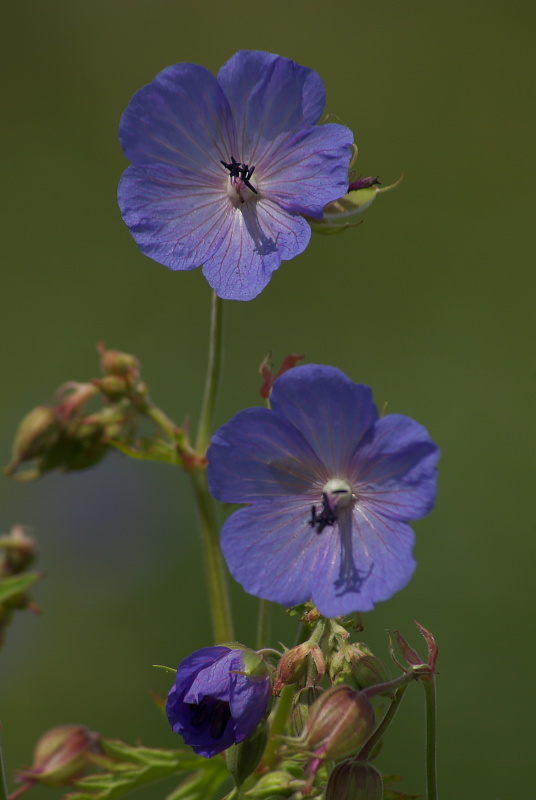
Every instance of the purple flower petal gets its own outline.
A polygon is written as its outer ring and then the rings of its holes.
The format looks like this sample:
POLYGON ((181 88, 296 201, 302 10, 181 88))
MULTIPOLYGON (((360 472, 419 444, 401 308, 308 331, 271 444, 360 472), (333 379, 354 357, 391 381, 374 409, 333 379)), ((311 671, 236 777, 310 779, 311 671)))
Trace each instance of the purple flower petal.
POLYGON ((208 452, 209 467, 208 474, 211 493, 218 499, 230 503, 251 503, 291 495, 301 495, 311 491, 311 486, 316 486, 317 494, 327 479, 325 469, 300 433, 278 418, 270 410, 260 408, 243 411, 216 433, 208 452))
POLYGON ((436 501, 437 465, 440 454, 425 428, 410 418, 396 413, 380 419, 377 424, 374 437, 370 443, 364 444, 355 457, 350 469, 355 475, 356 485, 362 484, 364 488, 360 493, 363 500, 373 509, 377 509, 385 516, 408 521, 421 518, 431 511, 436 501))
POLYGON ((338 535, 332 534, 331 547, 326 546, 318 559, 312 581, 312 600, 326 617, 339 616, 358 611, 371 611, 377 603, 388 599, 407 584, 412 576, 416 566, 412 553, 415 538, 412 529, 404 523, 387 519, 365 507, 356 506, 352 514, 341 515, 338 527, 338 535))
POLYGON ((311 598, 313 577, 316 562, 326 547, 326 539, 315 533, 308 523, 311 505, 310 498, 304 498, 300 501, 287 499, 284 504, 277 502, 257 504, 237 511, 226 521, 221 533, 221 546, 231 574, 250 594, 278 602, 289 607, 305 602, 311 598))
POLYGON ((354 383, 342 372, 336 368, 318 365, 305 365, 283 374, 275 383, 271 398, 273 410, 278 416, 298 429, 311 446, 319 460, 325 464, 330 474, 348 471, 353 455, 378 418, 378 413, 369 387, 354 383))
POLYGON ((135 94, 121 119, 120 138, 125 155, 135 164, 142 165, 153 164, 166 165, 189 171, 194 175, 208 172, 217 177, 225 177, 225 172, 219 163, 220 159, 226 159, 231 151, 236 148, 236 136, 230 108, 220 85, 215 77, 204 67, 194 64, 183 63, 169 67, 161 72, 153 81, 135 94))

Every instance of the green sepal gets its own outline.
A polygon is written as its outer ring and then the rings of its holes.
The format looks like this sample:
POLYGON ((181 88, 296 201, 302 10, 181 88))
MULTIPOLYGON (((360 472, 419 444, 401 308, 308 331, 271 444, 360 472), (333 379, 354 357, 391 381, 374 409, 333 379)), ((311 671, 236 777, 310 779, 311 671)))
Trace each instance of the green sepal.
POLYGON ((260 763, 268 740, 268 728, 264 722, 257 729, 254 734, 238 744, 232 745, 226 752, 226 756, 227 766, 235 781, 236 786, 240 787, 249 776, 253 773, 260 763))
POLYGON ((157 665, 152 665, 154 669, 155 668, 162 670, 175 676, 176 676, 177 670, 177 669, 169 667, 164 665, 160 665, 156 664, 157 665))
POLYGON ((41 577, 41 573, 35 572, 31 572, 20 575, 9 576, 0 580, 0 604, 9 603, 11 604, 23 598, 23 596, 41 577))
MULTIPOLYGON (((229 776, 224 761, 220 759, 206 759, 187 750, 168 750, 144 747, 133 747, 119 740, 101 739, 101 745, 105 755, 93 755, 90 760, 105 771, 88 776, 74 783, 78 791, 67 796, 71 800, 114 800, 146 784, 161 780, 163 778, 193 772, 203 773, 203 785, 220 786, 229 776)), ((192 800, 199 795, 174 795, 174 796, 192 800)))

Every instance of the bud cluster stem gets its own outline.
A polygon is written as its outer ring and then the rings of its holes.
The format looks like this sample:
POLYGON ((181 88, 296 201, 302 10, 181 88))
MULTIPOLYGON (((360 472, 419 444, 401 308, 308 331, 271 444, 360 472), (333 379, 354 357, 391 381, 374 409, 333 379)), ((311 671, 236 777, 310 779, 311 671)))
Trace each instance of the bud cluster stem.
POLYGON ((368 760, 374 748, 383 736, 391 723, 398 709, 408 685, 408 683, 397 690, 395 696, 381 722, 368 740, 358 754, 357 759, 362 760, 368 760))

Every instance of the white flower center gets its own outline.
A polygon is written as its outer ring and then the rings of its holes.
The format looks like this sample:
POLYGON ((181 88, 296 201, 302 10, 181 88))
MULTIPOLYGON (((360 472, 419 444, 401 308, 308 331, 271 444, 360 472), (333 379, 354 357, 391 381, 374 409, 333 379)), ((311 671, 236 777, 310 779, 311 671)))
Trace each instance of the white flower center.
POLYGON ((342 508, 348 506, 352 502, 353 494, 350 484, 345 480, 337 478, 332 478, 324 485, 322 492, 330 499, 332 506, 342 508))

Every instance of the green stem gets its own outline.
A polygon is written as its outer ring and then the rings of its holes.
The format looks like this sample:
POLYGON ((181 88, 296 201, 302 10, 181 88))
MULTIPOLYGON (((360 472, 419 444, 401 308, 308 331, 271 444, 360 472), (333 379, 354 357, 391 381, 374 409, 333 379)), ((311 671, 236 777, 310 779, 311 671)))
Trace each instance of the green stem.
POLYGON ((400 687, 397 691, 389 707, 380 724, 372 735, 365 744, 356 758, 359 760, 368 760, 374 748, 384 735, 396 713, 408 685, 407 684, 400 687))
POLYGON ((270 622, 270 605, 269 601, 261 599, 259 604, 259 608, 257 628, 257 639, 256 650, 266 649, 268 643, 270 622))
POLYGON ((197 453, 200 457, 204 456, 209 445, 212 433, 212 423, 222 364, 222 300, 213 292, 211 312, 211 322, 209 348, 209 359, 202 406, 201 411, 196 446, 197 453))
POLYGON ((270 735, 270 739, 267 745, 263 760, 268 772, 274 769, 278 749, 281 743, 279 737, 284 734, 293 699, 294 691, 294 687, 290 686, 286 686, 283 690, 277 707, 275 711, 272 723, 270 735))
POLYGON ((190 473, 200 518, 201 536, 209 594, 209 598, 215 643, 219 644, 234 641, 234 635, 224 562, 220 547, 218 531, 212 498, 209 492, 206 471, 196 470, 190 473))
POLYGON ((150 398, 145 398, 143 406, 143 412, 150 418, 167 434, 171 441, 174 441, 177 428, 176 424, 158 407, 153 402, 150 398))
POLYGON ((427 800, 437 800, 438 796, 436 762, 436 699, 435 676, 433 675, 422 680, 425 693, 426 707, 426 756, 427 800))
POLYGON ((0 740, 0 800, 8 800, 7 778, 6 777, 5 767, 2 748, 0 740))
MULTIPOLYGON (((194 470, 190 472, 200 519, 201 535, 214 635, 216 644, 234 641, 234 634, 224 561, 220 548, 218 527, 212 498, 209 491, 206 470, 194 470)), ((211 432, 222 361, 222 302, 214 291, 212 299, 208 366, 198 431, 196 446, 198 456, 202 458, 206 453, 211 437, 211 432)))

